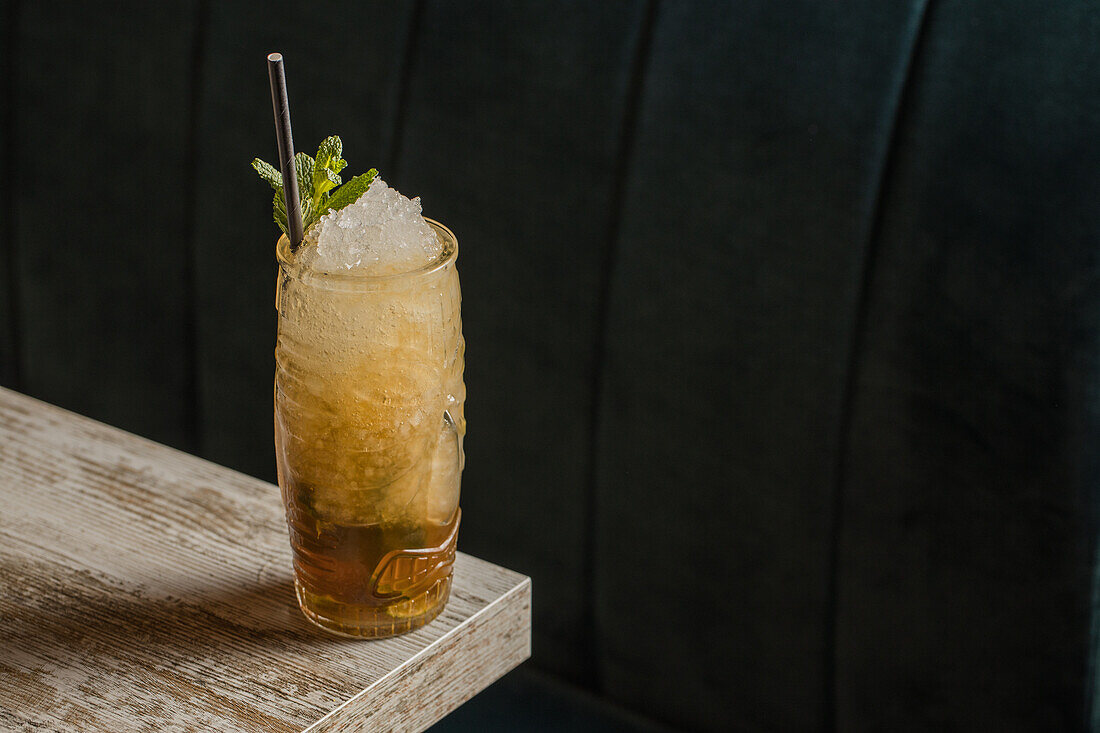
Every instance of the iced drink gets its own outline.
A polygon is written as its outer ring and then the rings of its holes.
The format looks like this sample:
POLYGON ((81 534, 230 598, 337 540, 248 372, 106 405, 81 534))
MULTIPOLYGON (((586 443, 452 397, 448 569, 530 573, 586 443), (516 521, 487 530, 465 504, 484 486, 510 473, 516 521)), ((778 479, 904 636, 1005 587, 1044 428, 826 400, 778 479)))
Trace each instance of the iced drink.
POLYGON ((359 637, 388 636, 420 627, 440 613, 449 595, 460 513, 458 507, 465 427, 459 279, 455 267, 457 244, 449 229, 421 217, 419 201, 406 199, 377 178, 360 201, 322 217, 293 254, 284 236, 276 247, 280 268, 276 300, 279 315, 275 383, 275 432, 279 481, 287 513, 299 602, 308 619, 328 630, 359 637))

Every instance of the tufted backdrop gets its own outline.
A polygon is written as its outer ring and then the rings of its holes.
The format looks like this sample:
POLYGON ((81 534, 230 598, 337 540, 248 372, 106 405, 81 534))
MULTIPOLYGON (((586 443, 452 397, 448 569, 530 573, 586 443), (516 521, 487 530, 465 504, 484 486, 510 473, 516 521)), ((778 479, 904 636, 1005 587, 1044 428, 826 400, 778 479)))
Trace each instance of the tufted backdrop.
POLYGON ((299 150, 339 133, 354 172, 374 166, 459 235, 469 399, 462 549, 533 575, 536 590, 534 666, 649 719, 701 731, 1097 730, 1094 611, 1100 451, 1100 7, 1084 0, 625 1, 107 2, 0 0, 0 374, 2 384, 261 477, 274 478, 271 421, 274 257, 269 192, 247 166, 252 156, 275 157, 264 54, 284 51, 299 150))

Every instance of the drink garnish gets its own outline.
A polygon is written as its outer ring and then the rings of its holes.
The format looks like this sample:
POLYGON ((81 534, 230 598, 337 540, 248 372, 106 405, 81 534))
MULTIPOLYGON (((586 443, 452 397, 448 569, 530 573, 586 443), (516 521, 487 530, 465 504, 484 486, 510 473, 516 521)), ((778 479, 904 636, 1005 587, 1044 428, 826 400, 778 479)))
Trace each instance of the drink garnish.
MULTIPOLYGON (((300 152, 294 156, 295 169, 302 209, 303 228, 306 232, 325 214, 333 210, 339 210, 355 201, 368 190, 377 173, 376 169, 372 169, 343 183, 340 173, 348 163, 342 157, 342 140, 337 136, 330 136, 321 141, 315 158, 300 152)), ((271 185, 274 190, 273 211, 274 221, 284 233, 289 235, 282 176, 276 168, 256 157, 252 162, 252 166, 261 177, 271 185)))

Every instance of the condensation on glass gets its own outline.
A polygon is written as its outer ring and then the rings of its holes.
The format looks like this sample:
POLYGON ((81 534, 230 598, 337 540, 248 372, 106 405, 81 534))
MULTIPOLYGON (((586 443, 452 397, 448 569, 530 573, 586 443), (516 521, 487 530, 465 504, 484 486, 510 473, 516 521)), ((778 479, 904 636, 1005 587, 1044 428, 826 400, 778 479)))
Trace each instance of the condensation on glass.
POLYGON ((464 360, 456 238, 446 227, 428 220, 444 245, 441 255, 423 268, 397 275, 371 276, 314 272, 298 263, 284 236, 276 247, 280 267, 276 292, 278 319, 275 385, 275 438, 279 482, 286 510, 299 604, 308 619, 329 631, 359 637, 385 637, 418 628, 440 613, 449 595, 460 519, 459 498, 465 427, 463 370, 464 360))

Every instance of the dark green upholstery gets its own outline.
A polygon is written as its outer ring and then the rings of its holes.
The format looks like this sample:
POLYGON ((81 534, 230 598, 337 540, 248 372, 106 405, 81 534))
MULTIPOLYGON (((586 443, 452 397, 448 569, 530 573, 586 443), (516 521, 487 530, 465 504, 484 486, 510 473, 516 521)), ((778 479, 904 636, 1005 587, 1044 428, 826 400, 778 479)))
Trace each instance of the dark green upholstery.
POLYGON ((190 381, 194 379, 192 246, 187 236, 192 227, 189 123, 195 3, 131 4, 116 15, 90 3, 7 2, 4 53, 14 74, 7 81, 4 140, 8 160, 3 177, 5 294, 11 313, 7 333, 16 340, 3 345, 5 373, 18 373, 14 385, 31 394, 177 446, 193 448, 196 438, 190 381))
POLYGON ((896 135, 896 152, 883 194, 861 330, 854 358, 850 426, 843 448, 837 642, 837 708, 840 722, 881 729, 1076 730, 1090 698, 1082 682, 1094 659, 1087 655, 1098 499, 1100 348, 1100 68, 1100 12, 1081 3, 989 2, 932 5, 896 135))
POLYGON ((727 2, 671 4, 658 15, 619 235, 608 322, 597 508, 596 597, 602 679, 615 698, 671 720, 704 727, 712 720, 740 721, 749 728, 812 729, 826 715, 830 629, 835 476, 845 385, 863 267, 875 204, 919 13, 903 4, 869 1, 841 9, 834 3, 774 3, 764 0, 730 14, 727 2), (669 676, 677 680, 677 696, 661 694, 669 676), (630 551, 643 555, 646 562, 622 562, 630 551))
POLYGON ((393 177, 396 185, 434 203, 431 212, 459 232, 468 393, 483 396, 468 403, 469 437, 463 499, 463 547, 516 568, 526 568, 539 579, 534 624, 540 663, 577 681, 592 681, 597 665, 585 629, 592 620, 588 548, 593 396, 600 322, 600 283, 607 255, 618 138, 642 16, 642 3, 531 2, 427 3, 414 57, 402 138, 393 177))
MULTIPOLYGON (((274 260, 269 196, 246 162, 275 155, 263 54, 284 51, 299 148, 338 132, 354 171, 372 166, 458 233, 469 395, 462 548, 534 576, 534 667, 651 720, 690 730, 1100 730, 1094 708, 1096 537, 1100 466, 1100 13, 1092 3, 1002 0, 798 2, 677 0, 324 3, 54 3, 4 0, 0 122, 0 377, 5 385, 270 479, 274 260)), ((564 712, 562 687, 540 696, 538 675, 501 685, 450 729, 644 729, 585 702, 564 712)))

